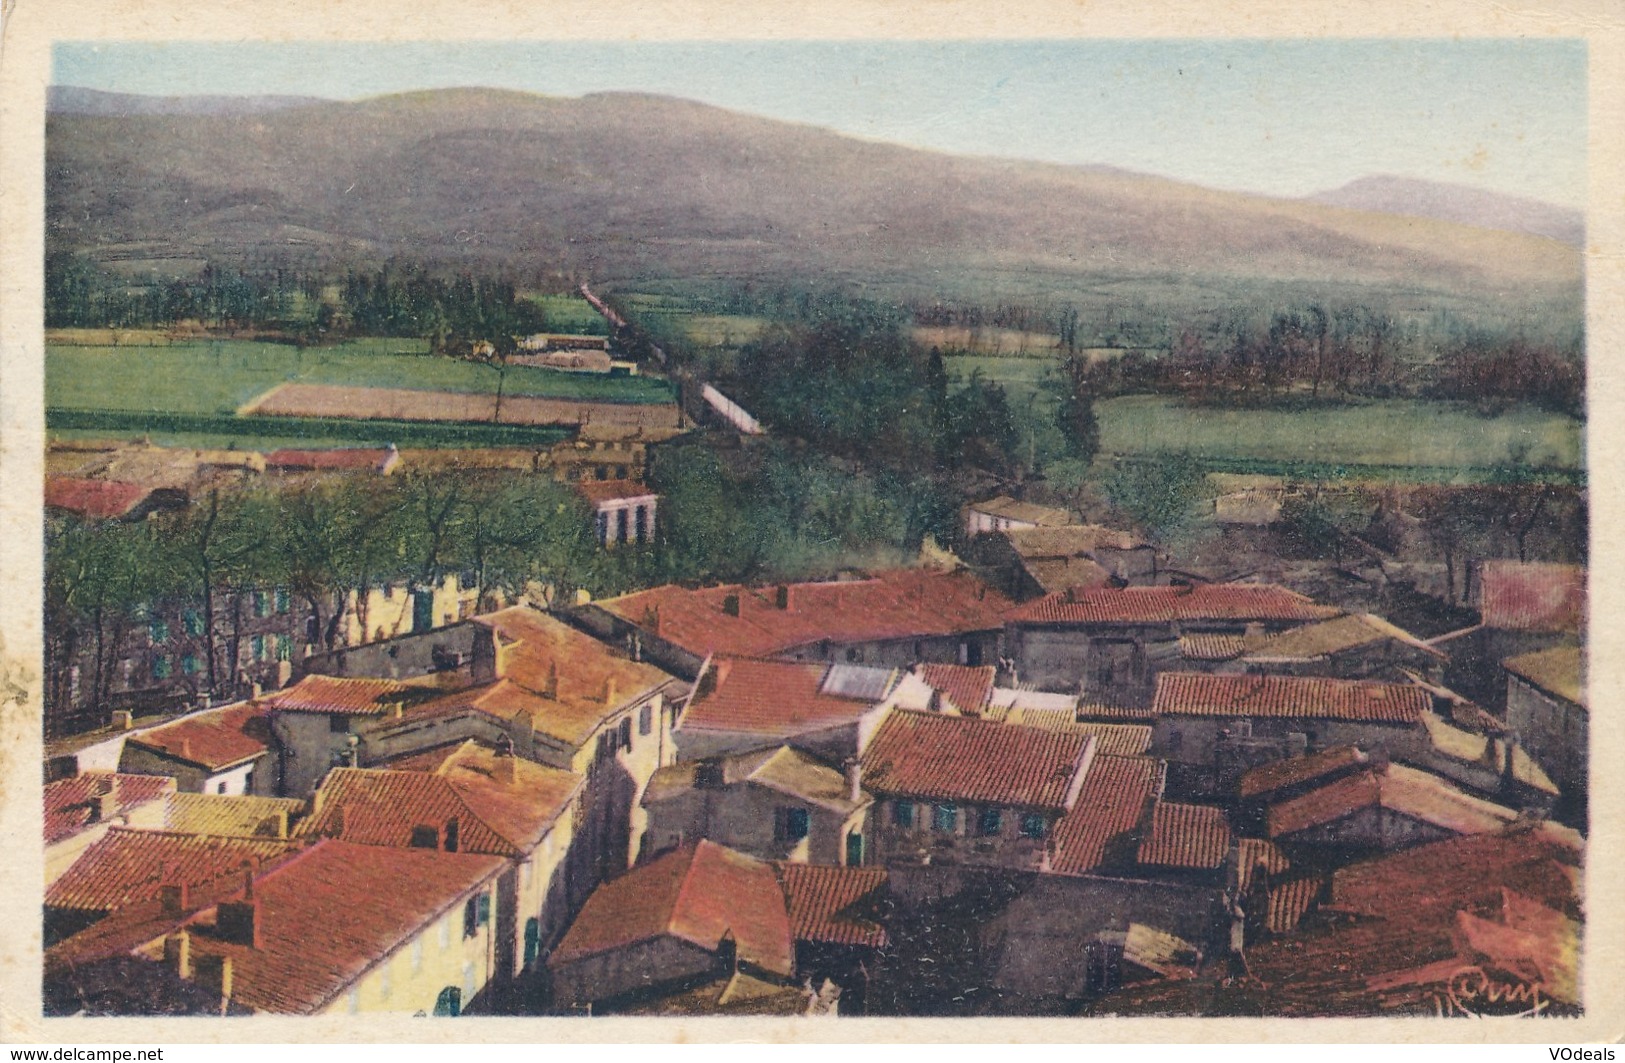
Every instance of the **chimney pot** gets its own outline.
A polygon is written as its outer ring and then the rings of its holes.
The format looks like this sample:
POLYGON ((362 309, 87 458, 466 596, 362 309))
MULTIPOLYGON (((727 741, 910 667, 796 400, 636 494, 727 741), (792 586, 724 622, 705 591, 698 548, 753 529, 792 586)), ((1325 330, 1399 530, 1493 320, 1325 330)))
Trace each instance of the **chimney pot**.
POLYGON ((847 799, 849 803, 856 804, 862 799, 862 764, 860 758, 854 757, 847 760, 845 764, 845 779, 847 787, 847 799))

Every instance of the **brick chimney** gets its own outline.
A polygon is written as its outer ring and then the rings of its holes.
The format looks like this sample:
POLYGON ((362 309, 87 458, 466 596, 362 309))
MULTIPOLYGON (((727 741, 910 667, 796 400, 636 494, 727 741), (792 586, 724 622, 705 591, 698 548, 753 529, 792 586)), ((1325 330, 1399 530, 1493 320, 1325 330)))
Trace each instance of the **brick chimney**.
POLYGON ((113 710, 111 717, 112 728, 125 731, 133 729, 134 724, 134 716, 131 710, 113 710))
POLYGON ((118 781, 116 775, 108 784, 107 789, 98 793, 92 798, 91 811, 91 822, 105 822, 112 819, 116 815, 119 805, 117 793, 118 789, 118 781))
POLYGON ((610 675, 605 681, 602 691, 602 701, 607 707, 616 704, 617 696, 617 685, 614 677, 610 675))
POLYGON ((557 700, 559 688, 559 669, 556 661, 549 661, 547 675, 540 693, 545 697, 552 700, 557 700))
POLYGON ((159 891, 159 896, 163 913, 167 917, 178 918, 183 916, 189 905, 190 900, 188 883, 183 882, 161 884, 159 891))
POLYGON ((222 940, 256 948, 263 947, 263 929, 259 902, 253 892, 253 868, 249 864, 245 869, 245 887, 243 897, 239 900, 222 902, 217 906, 216 933, 222 940))
POLYGON ((511 785, 515 782, 516 770, 516 758, 510 741, 498 746, 493 761, 492 777, 498 782, 507 785, 511 785))
POLYGON ((184 929, 164 939, 164 960, 181 979, 190 980, 192 976, 192 969, 189 933, 184 929))
POLYGON ((848 803, 857 804, 862 799, 862 764, 860 759, 855 756, 846 760, 844 767, 848 803))

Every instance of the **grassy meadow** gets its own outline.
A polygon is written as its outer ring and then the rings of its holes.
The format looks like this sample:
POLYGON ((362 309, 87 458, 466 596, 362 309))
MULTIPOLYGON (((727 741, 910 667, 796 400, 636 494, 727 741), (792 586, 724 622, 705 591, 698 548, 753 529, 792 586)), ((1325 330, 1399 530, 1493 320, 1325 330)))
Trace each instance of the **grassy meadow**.
POLYGON ((666 381, 643 377, 598 377, 517 366, 502 372, 477 363, 430 355, 424 340, 372 338, 352 340, 326 349, 255 341, 191 341, 158 346, 86 346, 47 344, 45 391, 48 429, 61 438, 149 435, 156 441, 195 446, 234 444, 243 447, 375 444, 392 441, 403 446, 480 446, 523 445, 562 437, 555 429, 481 425, 468 426, 235 416, 237 409, 276 385, 288 382, 494 393, 500 384, 505 395, 637 403, 672 402, 674 392, 666 381))

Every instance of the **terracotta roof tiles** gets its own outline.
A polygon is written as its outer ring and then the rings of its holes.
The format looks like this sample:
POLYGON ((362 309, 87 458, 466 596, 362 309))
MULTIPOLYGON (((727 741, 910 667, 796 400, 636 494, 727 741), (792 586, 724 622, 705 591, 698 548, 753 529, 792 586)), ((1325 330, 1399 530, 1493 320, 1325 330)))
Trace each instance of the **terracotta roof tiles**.
POLYGON ((853 723, 876 708, 876 702, 824 693, 823 684, 828 665, 722 657, 714 659, 707 674, 701 677, 678 726, 678 731, 709 731, 740 732, 782 738, 853 723))
POLYGON ((782 890, 771 865, 717 844, 704 840, 670 851, 599 886, 588 899, 547 963, 556 967, 668 935, 714 953, 728 934, 733 938, 738 959, 785 976, 793 971, 791 930, 782 890))
POLYGON ((414 696, 424 696, 430 692, 428 688, 411 686, 395 680, 375 678, 354 678, 307 675, 297 683, 263 699, 262 704, 278 711, 360 715, 384 715, 393 705, 400 704, 414 696))
POLYGON ((827 640, 836 644, 950 635, 998 629, 1015 603, 966 571, 943 572, 930 568, 886 571, 862 580, 790 584, 784 588, 785 608, 779 608, 779 589, 730 585, 695 590, 666 586, 598 602, 599 607, 701 657, 714 654, 743 657, 769 656, 827 640), (730 601, 738 601, 737 616, 726 611, 730 601))
POLYGON ((1516 817, 1514 811, 1468 795, 1433 774, 1392 763, 1379 770, 1369 770, 1341 778, 1307 793, 1271 806, 1267 814, 1268 836, 1278 838, 1335 822, 1368 808, 1382 808, 1454 833, 1481 833, 1500 829, 1516 817))
POLYGON ((864 751, 865 786, 874 792, 927 800, 960 801, 1063 811, 1071 806, 1096 747, 1093 737, 1017 726, 994 721, 896 710, 889 715, 864 751))
POLYGON ((640 482, 631 480, 608 480, 604 481, 583 481, 574 483, 570 486, 588 502, 594 506, 613 501, 627 501, 635 499, 653 498, 657 494, 654 489, 640 482))
POLYGON ((1095 871, 1115 861, 1118 855, 1113 849, 1140 824, 1148 802, 1161 794, 1164 770, 1161 762, 1153 758, 1108 756, 1102 755, 1093 760, 1074 805, 1057 825, 1053 834, 1055 849, 1051 867, 1057 873, 1084 874, 1095 871))
POLYGON ((887 872, 882 868, 813 865, 781 862, 777 867, 785 895, 792 932, 796 940, 877 948, 885 947, 889 941, 884 926, 875 920, 877 896, 887 883, 887 872))
POLYGON ((1032 601, 1011 613, 1008 620, 1015 623, 1106 624, 1162 624, 1198 621, 1269 621, 1282 622, 1323 620, 1340 614, 1337 608, 1318 605, 1305 596, 1278 586, 1250 584, 1207 584, 1190 587, 1151 587, 1093 588, 1065 591, 1032 601))
POLYGON ((112 519, 126 516, 150 493, 150 489, 135 483, 61 476, 47 476, 44 490, 44 505, 48 508, 61 509, 94 519, 112 519))
POLYGON ((258 796, 191 793, 175 793, 166 798, 164 829, 178 833, 211 835, 219 837, 277 837, 280 831, 285 835, 288 823, 296 821, 305 809, 305 802, 299 800, 258 796))
POLYGON ((1327 776, 1345 772, 1366 764, 1369 758, 1355 746, 1343 745, 1304 755, 1270 762, 1245 772, 1239 782, 1239 794, 1243 799, 1256 798, 1327 776))
POLYGON ((1587 607, 1586 568, 1580 565, 1507 561, 1485 561, 1480 568, 1480 610, 1484 626, 1504 630, 1577 633, 1585 627, 1587 607))
POLYGON ((257 866, 289 851, 296 843, 274 839, 227 838, 174 832, 114 828, 90 847, 45 893, 46 907, 91 912, 103 912, 158 896, 164 885, 183 885, 192 889, 233 876, 240 884, 244 865, 257 866))
POLYGON ((968 714, 977 714, 988 703, 994 683, 996 670, 993 666, 974 667, 950 664, 924 663, 919 666, 918 674, 925 683, 941 693, 959 710, 968 714))
POLYGON ((269 706, 256 702, 243 702, 219 708, 191 713, 168 723, 132 734, 126 739, 127 746, 143 747, 169 757, 201 766, 211 771, 218 771, 262 755, 268 750, 271 739, 268 722, 269 706))
POLYGON ((102 820, 99 816, 98 804, 106 794, 109 818, 126 814, 137 807, 163 798, 176 790, 175 779, 166 776, 123 774, 112 772, 92 771, 48 784, 43 788, 44 828, 44 844, 50 845, 63 840, 102 820))
POLYGON ((1152 707, 1157 715, 1185 715, 1328 719, 1365 722, 1415 724, 1432 705, 1428 692, 1415 685, 1356 680, 1266 675, 1217 675, 1169 672, 1158 675, 1152 707))
POLYGON ((1213 806, 1158 801, 1154 807, 1150 822, 1138 850, 1136 862, 1147 866, 1199 870, 1215 869, 1222 864, 1228 851, 1231 834, 1223 809, 1213 806))

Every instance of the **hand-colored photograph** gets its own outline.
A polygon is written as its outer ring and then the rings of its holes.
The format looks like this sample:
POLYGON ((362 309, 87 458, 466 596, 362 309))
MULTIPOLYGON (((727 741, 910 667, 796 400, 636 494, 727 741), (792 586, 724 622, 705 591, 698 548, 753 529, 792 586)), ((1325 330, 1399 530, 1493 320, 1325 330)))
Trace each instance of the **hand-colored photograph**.
POLYGON ((1075 1017, 1133 1016, 1301 1018, 1583 1016, 1588 810, 1586 332, 1588 45, 1582 38, 247 41, 57 40, 44 118, 43 1015, 48 1016, 312 1015, 660 1017, 1075 1017))

